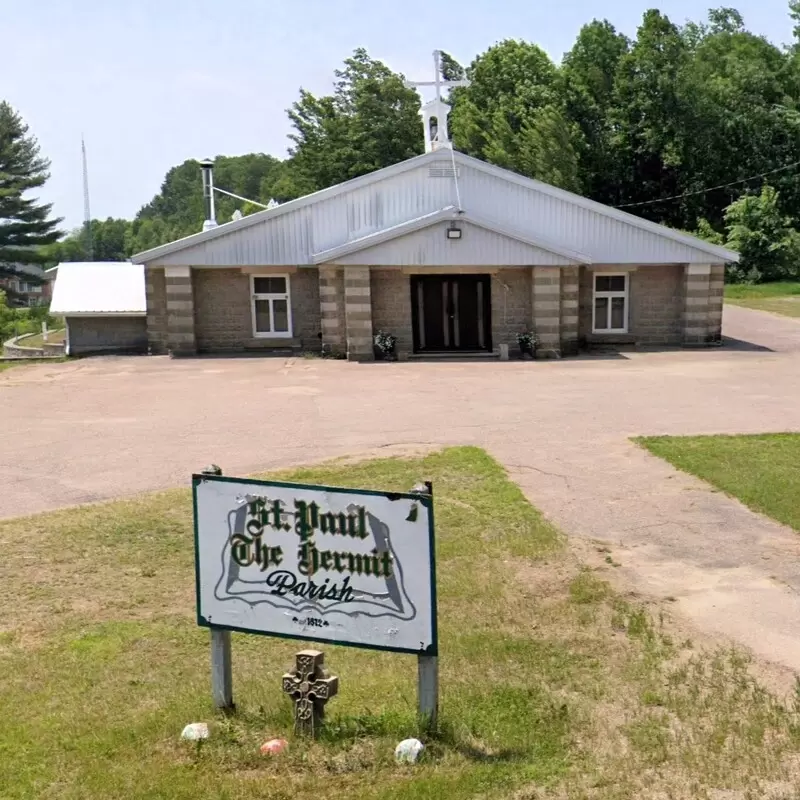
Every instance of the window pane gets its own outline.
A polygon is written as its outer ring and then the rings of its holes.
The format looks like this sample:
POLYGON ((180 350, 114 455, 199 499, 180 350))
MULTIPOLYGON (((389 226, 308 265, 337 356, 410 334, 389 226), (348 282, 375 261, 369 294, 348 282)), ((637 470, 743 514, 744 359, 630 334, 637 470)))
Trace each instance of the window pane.
POLYGON ((270 321, 271 317, 270 312, 270 300, 256 300, 255 305, 255 318, 256 332, 263 333, 271 332, 271 328, 270 321))
POLYGON ((608 298, 602 297, 595 297, 595 330, 603 330, 608 328, 607 316, 608 304, 608 298))
POLYGON ((272 300, 273 306, 274 332, 284 333, 289 331, 288 316, 288 307, 287 300, 283 299, 272 300))
POLYGON ((595 290, 598 292, 606 292, 613 291, 624 292, 625 290, 626 279, 625 275, 611 276, 598 275, 595 279, 595 290))
POLYGON ((283 277, 256 277, 253 281, 255 294, 286 294, 286 279, 283 277))
POLYGON ((611 300, 611 328, 616 329, 625 329, 625 299, 621 297, 613 297, 611 300))
POLYGON ((611 279, 607 276, 595 276, 595 290, 598 292, 604 292, 610 290, 610 281, 611 279))

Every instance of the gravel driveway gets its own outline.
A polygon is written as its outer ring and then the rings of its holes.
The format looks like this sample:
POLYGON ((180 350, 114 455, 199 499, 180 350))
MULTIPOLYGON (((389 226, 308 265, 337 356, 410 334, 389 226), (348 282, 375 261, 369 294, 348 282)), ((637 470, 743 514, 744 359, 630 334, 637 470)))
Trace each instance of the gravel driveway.
POLYGON ((214 461, 232 475, 396 446, 481 445, 503 462, 531 500, 573 538, 608 542, 625 581, 643 593, 675 598, 677 609, 706 631, 730 636, 772 661, 800 670, 800 538, 640 450, 628 440, 633 435, 800 430, 800 321, 728 306, 723 331, 735 340, 720 349, 645 353, 547 362, 493 362, 358 364, 308 359, 204 359, 172 361, 164 357, 110 357, 8 370, 0 375, 0 402, 6 426, 0 453, 4 490, 0 496, 0 518, 189 483, 189 474, 214 461))

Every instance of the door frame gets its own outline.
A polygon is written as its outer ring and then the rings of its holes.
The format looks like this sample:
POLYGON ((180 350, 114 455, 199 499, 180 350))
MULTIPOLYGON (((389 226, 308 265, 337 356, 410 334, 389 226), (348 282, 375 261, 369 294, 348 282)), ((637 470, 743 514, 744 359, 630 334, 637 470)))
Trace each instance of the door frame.
MULTIPOLYGON (((492 330, 491 275, 480 273, 443 273, 441 274, 414 274, 410 276, 410 290, 412 333, 412 352, 418 354, 444 352, 449 353, 492 352, 492 330), (438 280, 444 283, 450 281, 458 281, 471 279, 484 285, 482 316, 485 346, 477 350, 458 347, 451 344, 449 347, 433 349, 420 347, 420 334, 421 310, 419 302, 419 286, 421 282, 428 280, 438 280)), ((448 334, 451 342, 455 339, 454 330, 450 330, 448 334)), ((481 321, 480 315, 476 323, 481 321)))

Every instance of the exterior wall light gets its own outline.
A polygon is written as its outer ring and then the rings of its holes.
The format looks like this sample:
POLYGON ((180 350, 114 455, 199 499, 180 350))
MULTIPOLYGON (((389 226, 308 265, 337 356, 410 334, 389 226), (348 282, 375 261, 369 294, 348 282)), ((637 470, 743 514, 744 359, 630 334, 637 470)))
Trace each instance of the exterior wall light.
POLYGON ((453 223, 446 231, 446 235, 448 239, 461 239, 462 235, 462 230, 453 223))

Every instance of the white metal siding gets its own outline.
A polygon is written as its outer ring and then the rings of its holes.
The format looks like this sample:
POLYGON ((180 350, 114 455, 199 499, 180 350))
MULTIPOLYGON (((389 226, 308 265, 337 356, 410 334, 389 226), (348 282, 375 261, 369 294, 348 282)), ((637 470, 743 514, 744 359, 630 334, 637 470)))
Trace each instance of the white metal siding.
POLYGON ((499 221, 534 238, 542 238, 585 253, 596 263, 621 264, 680 263, 708 263, 711 258, 708 254, 662 236, 616 220, 569 202, 487 174, 470 166, 463 166, 459 183, 464 207, 499 221))
MULTIPOLYGON (((417 167, 340 192, 248 226, 234 228, 227 236, 220 228, 213 238, 148 261, 151 266, 175 264, 221 266, 271 265, 311 265, 315 254, 437 211, 456 202, 455 181, 450 177, 431 177, 430 168, 451 165, 439 160, 423 162, 417 167)), ((715 260, 708 253, 571 202, 568 195, 559 198, 496 174, 490 174, 465 162, 459 166, 459 187, 464 210, 530 237, 554 242, 567 249, 583 252, 595 263, 622 264, 707 263, 715 260)), ((439 235, 425 234, 421 237, 406 237, 369 251, 369 262, 354 254, 346 263, 394 264, 403 258, 402 263, 434 263, 435 253, 403 255, 398 248, 419 246, 420 239, 429 237, 434 248, 443 249, 439 235), (375 260, 383 255, 391 261, 375 260)), ((484 236, 479 247, 485 264, 520 264, 521 251, 504 237, 494 241, 484 236), (492 245, 500 246, 503 254, 493 252, 492 245)), ((536 261, 542 264, 569 263, 569 261, 536 261)))
POLYGON ((447 223, 438 223, 429 227, 351 254, 334 259, 330 263, 348 265, 425 266, 518 266, 567 265, 571 263, 569 259, 464 222, 459 225, 463 232, 462 239, 452 240, 446 238, 447 223))

